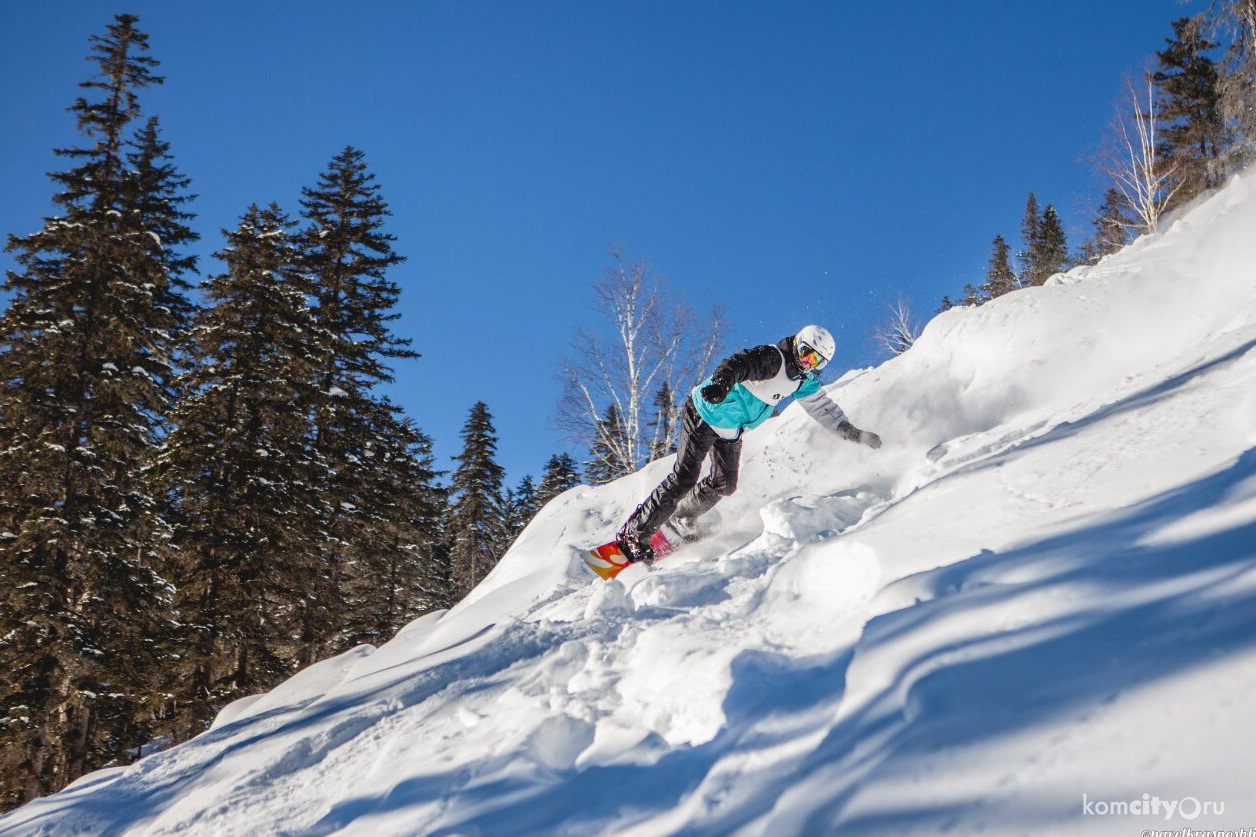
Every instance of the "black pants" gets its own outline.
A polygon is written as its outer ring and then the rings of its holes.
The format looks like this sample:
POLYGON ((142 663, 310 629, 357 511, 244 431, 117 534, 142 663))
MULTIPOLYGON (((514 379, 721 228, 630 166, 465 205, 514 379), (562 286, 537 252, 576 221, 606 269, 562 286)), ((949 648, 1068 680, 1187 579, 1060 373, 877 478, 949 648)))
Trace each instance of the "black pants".
POLYGON ((722 497, 734 494, 737 486, 742 439, 731 440, 722 438, 700 417, 692 401, 688 399, 683 414, 681 432, 674 469, 633 513, 620 532, 629 541, 648 542, 653 533, 674 516, 691 522, 712 508, 722 497), (712 454, 712 468, 710 474, 699 482, 701 470, 708 453, 712 454))

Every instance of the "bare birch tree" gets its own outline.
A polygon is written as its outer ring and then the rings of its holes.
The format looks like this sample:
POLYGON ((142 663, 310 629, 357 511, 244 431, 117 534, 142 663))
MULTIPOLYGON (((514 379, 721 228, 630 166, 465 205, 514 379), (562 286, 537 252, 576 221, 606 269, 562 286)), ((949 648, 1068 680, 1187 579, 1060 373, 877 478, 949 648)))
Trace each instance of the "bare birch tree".
POLYGON ((1155 232, 1160 216, 1183 184, 1176 174, 1176 165, 1162 159, 1157 150, 1157 106, 1152 75, 1144 72, 1146 90, 1145 99, 1132 78, 1126 78, 1127 96, 1118 107, 1118 111, 1110 124, 1108 140, 1098 159, 1098 168, 1108 177, 1136 216, 1134 227, 1143 232, 1155 232))
POLYGON ((878 328, 875 334, 875 339, 878 345, 895 355, 899 355, 911 348, 919 337, 922 327, 912 316, 910 301, 900 293, 893 304, 887 303, 889 315, 887 321, 878 328))
POLYGON ((613 263, 595 285, 594 326, 577 330, 572 355, 562 361, 563 392, 556 421, 574 442, 596 449, 598 457, 614 477, 633 473, 649 461, 652 453, 670 447, 660 435, 673 433, 683 398, 670 399, 673 415, 665 418, 653 415, 659 392, 685 393, 702 378, 720 344, 725 326, 723 310, 717 305, 703 318, 669 290, 667 280, 655 272, 647 260, 630 260, 617 250, 611 250, 613 263), (617 421, 618 427, 607 427, 607 421, 617 421))

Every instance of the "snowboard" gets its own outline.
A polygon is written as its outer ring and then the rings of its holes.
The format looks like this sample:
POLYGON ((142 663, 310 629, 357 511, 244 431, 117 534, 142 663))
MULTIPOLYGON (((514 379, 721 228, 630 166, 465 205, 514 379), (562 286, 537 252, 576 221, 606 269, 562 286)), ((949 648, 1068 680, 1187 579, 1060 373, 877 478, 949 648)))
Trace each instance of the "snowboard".
MULTIPOLYGON (((614 540, 606 544, 591 549, 581 554, 583 561, 597 574, 604 579, 612 579, 631 564, 627 557, 614 540)), ((657 561, 672 553, 675 549, 674 543, 681 543, 681 538, 672 531, 671 536, 675 541, 669 539, 667 531, 670 528, 666 525, 652 536, 651 545, 657 561)))
MULTIPOLYGON (((651 545, 657 561, 671 554, 680 546, 700 540, 714 534, 720 523, 718 512, 708 512, 694 528, 682 530, 671 523, 665 524, 652 536, 651 545)), ((615 541, 585 551, 581 556, 587 566, 604 579, 612 579, 631 564, 615 541)))

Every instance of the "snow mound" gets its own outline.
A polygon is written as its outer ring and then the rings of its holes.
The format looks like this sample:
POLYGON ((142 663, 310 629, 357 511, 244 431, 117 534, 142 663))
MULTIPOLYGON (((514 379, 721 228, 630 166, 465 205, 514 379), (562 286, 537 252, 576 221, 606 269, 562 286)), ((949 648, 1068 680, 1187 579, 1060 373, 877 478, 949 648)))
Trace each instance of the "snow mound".
POLYGON ((0 835, 649 835, 1118 834, 1158 828, 1240 828, 1256 823, 1246 769, 1256 743, 1256 332, 1256 174, 1236 180, 1167 229, 1101 261, 976 308, 938 315, 911 351, 874 369, 852 371, 827 388, 859 426, 878 431, 887 444, 877 452, 830 437, 794 406, 747 438, 741 491, 723 504, 721 531, 649 568, 633 567, 604 584, 579 562, 580 549, 603 542, 670 466, 665 461, 609 486, 575 488, 545 507, 482 586, 450 612, 424 616, 379 649, 359 648, 313 667, 266 695, 228 706, 208 733, 124 769, 102 772, 0 819, 0 835))

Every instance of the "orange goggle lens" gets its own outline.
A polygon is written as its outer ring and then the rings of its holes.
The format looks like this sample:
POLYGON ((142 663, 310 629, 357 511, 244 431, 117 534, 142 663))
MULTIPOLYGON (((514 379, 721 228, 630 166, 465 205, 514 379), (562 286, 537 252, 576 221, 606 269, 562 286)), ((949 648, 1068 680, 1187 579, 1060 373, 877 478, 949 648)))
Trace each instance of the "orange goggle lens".
POLYGON ((803 366, 808 369, 820 368, 827 360, 812 347, 806 344, 799 344, 798 349, 798 356, 803 366))

